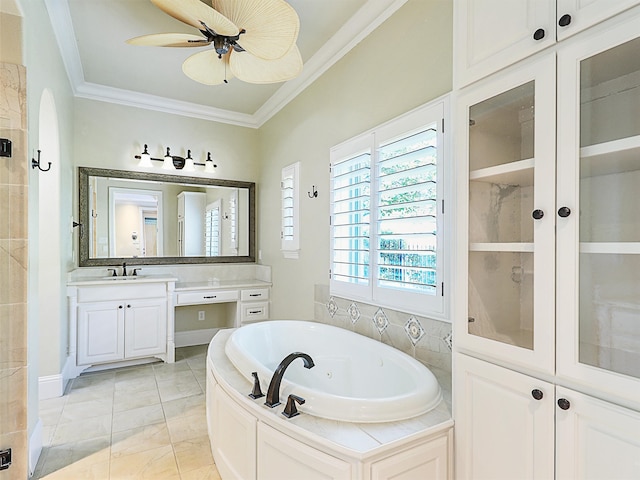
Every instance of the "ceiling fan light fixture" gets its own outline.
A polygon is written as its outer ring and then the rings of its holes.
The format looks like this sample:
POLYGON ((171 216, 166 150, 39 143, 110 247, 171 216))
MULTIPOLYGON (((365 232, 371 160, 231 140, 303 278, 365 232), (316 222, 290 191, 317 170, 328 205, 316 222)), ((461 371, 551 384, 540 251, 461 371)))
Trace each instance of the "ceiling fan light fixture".
POLYGON ((167 152, 164 158, 162 169, 165 170, 175 170, 174 161, 173 163, 173 158, 170 154, 170 149, 171 148, 167 147, 167 152))
POLYGON ((151 156, 148 152, 148 147, 145 143, 143 152, 140 155, 140 161, 138 165, 138 167, 143 168, 152 168, 153 166, 151 160, 151 156))

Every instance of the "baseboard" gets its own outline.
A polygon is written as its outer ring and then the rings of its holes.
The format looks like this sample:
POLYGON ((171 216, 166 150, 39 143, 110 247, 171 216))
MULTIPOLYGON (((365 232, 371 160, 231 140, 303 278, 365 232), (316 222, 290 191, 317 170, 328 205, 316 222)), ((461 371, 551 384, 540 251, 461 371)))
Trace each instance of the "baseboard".
POLYGON ((73 362, 71 357, 67 357, 65 364, 60 374, 51 375, 39 377, 39 400, 41 400, 58 397, 63 395, 69 381, 77 376, 82 370, 78 371, 74 371, 73 362))
POLYGON ((29 476, 32 476, 35 470, 40 456, 42 451, 43 445, 43 425, 41 419, 39 419, 35 426, 32 433, 29 438, 29 476))
POLYGON ((174 336, 175 340, 175 346, 178 347, 201 345, 210 343, 213 337, 219 330, 219 328, 212 328, 210 329, 206 329, 183 331, 175 332, 174 336))

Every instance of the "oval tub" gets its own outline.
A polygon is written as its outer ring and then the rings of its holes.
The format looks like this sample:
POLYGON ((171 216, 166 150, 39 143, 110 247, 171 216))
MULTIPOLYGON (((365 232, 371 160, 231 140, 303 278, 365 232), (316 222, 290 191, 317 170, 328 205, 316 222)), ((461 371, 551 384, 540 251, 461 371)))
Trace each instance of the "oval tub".
POLYGON ((323 324, 303 321, 269 321, 250 325, 237 329, 230 337, 225 346, 225 354, 241 374, 252 382, 251 372, 258 372, 262 389, 265 394, 274 371, 282 360, 291 352, 305 352, 313 358, 316 367, 309 369, 304 368, 302 359, 295 359, 285 371, 280 390, 280 401, 284 404, 290 393, 303 397, 307 402, 298 409, 302 412, 327 419, 352 422, 387 422, 408 419, 425 413, 436 407, 442 398, 441 389, 433 373, 421 363, 400 351, 382 343, 344 329, 323 324))

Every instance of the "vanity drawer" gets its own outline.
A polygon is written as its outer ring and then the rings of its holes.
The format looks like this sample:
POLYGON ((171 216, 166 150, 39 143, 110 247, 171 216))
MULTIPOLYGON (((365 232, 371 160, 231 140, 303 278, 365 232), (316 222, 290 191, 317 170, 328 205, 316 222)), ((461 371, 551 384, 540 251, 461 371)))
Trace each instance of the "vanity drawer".
POLYGON ((200 291, 178 292, 176 296, 176 305, 188 305, 214 303, 234 302, 238 300, 238 290, 232 290, 228 291, 220 290, 198 290, 200 291))
POLYGON ((267 300, 269 297, 269 288, 256 288, 254 289, 247 289, 241 291, 241 301, 248 301, 267 300))
POLYGON ((269 317, 269 302, 251 302, 253 303, 241 304, 241 323, 249 323, 255 321, 267 320, 269 317))
POLYGON ((138 284, 126 283, 128 284, 108 285, 100 285, 81 287, 77 288, 77 300, 79 303, 86 302, 107 301, 114 300, 133 299, 154 298, 166 297, 167 293, 166 283, 150 283, 138 284))

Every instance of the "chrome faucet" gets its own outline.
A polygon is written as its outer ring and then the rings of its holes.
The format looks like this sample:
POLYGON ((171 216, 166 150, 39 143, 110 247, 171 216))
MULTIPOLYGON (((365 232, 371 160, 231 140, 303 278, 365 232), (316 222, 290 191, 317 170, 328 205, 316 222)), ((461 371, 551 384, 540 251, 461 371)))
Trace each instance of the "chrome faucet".
POLYGON ((281 381, 286 369, 292 361, 299 357, 303 358, 304 367, 308 369, 312 368, 315 364, 310 356, 304 353, 298 352, 294 352, 285 357, 280 363, 276 369, 273 375, 269 385, 265 403, 268 406, 272 408, 280 404, 279 394, 281 381))

